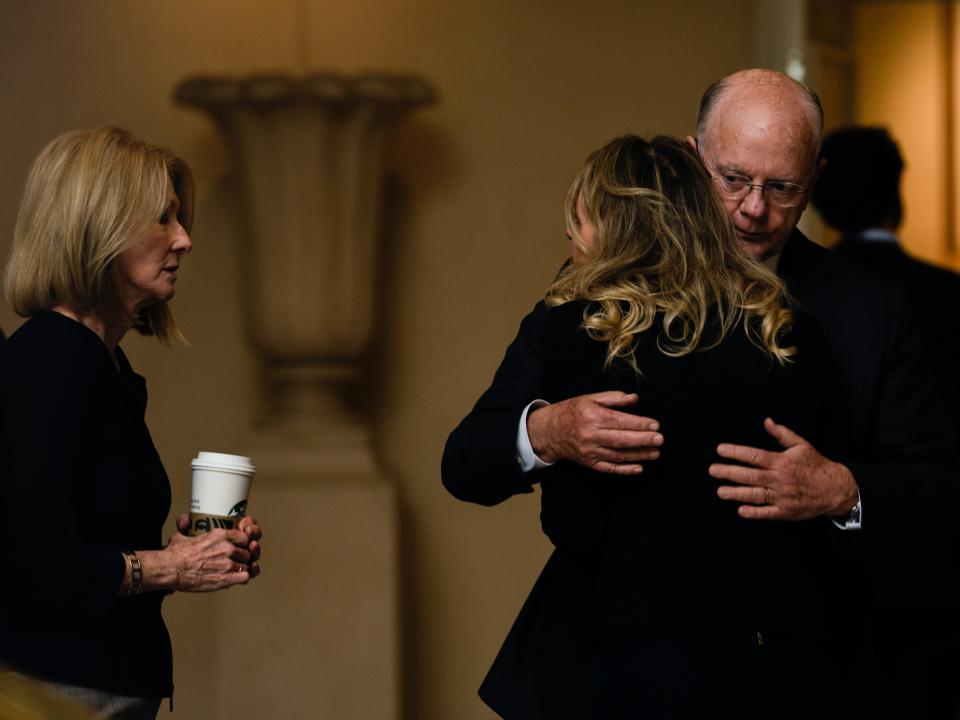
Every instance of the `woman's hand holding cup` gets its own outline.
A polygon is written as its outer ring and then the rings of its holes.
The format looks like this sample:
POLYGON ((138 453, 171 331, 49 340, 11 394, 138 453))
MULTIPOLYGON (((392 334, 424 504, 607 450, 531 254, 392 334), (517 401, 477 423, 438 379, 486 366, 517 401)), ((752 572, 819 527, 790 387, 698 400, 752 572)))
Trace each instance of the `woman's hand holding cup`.
MULTIPOLYGON (((261 544, 262 532, 255 518, 245 514, 238 523, 238 529, 248 537, 249 543, 246 548, 250 554, 249 569, 249 575, 250 579, 257 577, 260 573, 259 559, 261 554, 261 544)), ((189 513, 182 513, 177 519, 177 527, 180 534, 184 536, 188 534, 191 525, 189 513)))
MULTIPOLYGON (((172 537, 169 545, 162 550, 136 552, 142 569, 142 581, 139 585, 139 592, 155 590, 197 592, 208 592, 246 583, 260 572, 256 560, 260 552, 259 543, 251 550, 252 541, 245 530, 220 528, 194 537, 177 533, 172 537)), ((178 521, 178 526, 182 528, 184 524, 182 516, 178 521)), ((259 529, 253 524, 255 531, 259 534, 259 529)))
POLYGON ((261 551, 260 541, 262 534, 256 520, 245 513, 246 506, 255 469, 249 457, 222 453, 203 451, 192 462, 191 512, 178 518, 177 526, 181 533, 192 536, 200 536, 218 528, 230 531, 240 531, 245 537, 244 547, 249 554, 246 564, 248 579, 255 577, 260 573, 259 559, 261 551))
POLYGON ((218 529, 193 537, 176 534, 164 552, 175 575, 171 589, 189 592, 205 592, 217 590, 239 584, 246 584, 253 575, 251 567, 255 562, 247 533, 238 529, 218 529))

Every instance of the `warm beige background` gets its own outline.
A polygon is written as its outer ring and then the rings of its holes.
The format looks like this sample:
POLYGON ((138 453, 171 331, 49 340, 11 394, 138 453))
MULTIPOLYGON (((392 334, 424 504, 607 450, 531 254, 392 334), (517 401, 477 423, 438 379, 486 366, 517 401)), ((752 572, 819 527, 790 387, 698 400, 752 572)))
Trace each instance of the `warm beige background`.
MULTIPOLYGON (((492 717, 475 696, 477 687, 549 550, 538 529, 536 496, 518 498, 494 510, 460 504, 445 494, 439 480, 439 458, 446 434, 486 385, 523 313, 532 305, 566 254, 560 211, 561 198, 576 166, 586 153, 616 133, 689 132, 700 92, 711 80, 754 61, 754 0, 674 0, 670 2, 542 0, 465 3, 440 0, 256 1, 0 0, 0 80, 7 96, 0 118, 0 255, 5 257, 25 170, 44 143, 64 130, 116 122, 147 138, 170 144, 193 164, 199 187, 194 253, 186 260, 174 309, 192 345, 168 350, 131 336, 123 344, 151 386, 149 422, 173 482, 175 510, 186 508, 189 460, 198 449, 241 450, 256 414, 256 372, 243 335, 237 239, 245 222, 223 143, 206 117, 171 104, 176 82, 193 73, 374 69, 418 72, 435 83, 441 98, 433 108, 417 113, 397 131, 389 153, 379 332, 371 349, 369 389, 379 460, 398 488, 402 507, 403 681, 407 719, 456 720, 492 717)), ((175 644, 178 718, 216 718, 210 687, 234 682, 257 683, 257 676, 215 677, 219 599, 215 596, 170 598, 165 609, 175 644)), ((0 324, 9 331, 18 321, 0 304, 0 324)), ((266 554, 262 584, 271 583, 269 526, 266 554)), ((911 174, 925 173, 920 156, 911 160, 911 174)), ((887 16, 875 32, 903 24, 887 16)), ((909 196, 909 218, 922 212, 909 196)), ((297 628, 278 626, 275 632, 296 635, 297 628)), ((893 76, 876 65, 882 83, 893 76)))

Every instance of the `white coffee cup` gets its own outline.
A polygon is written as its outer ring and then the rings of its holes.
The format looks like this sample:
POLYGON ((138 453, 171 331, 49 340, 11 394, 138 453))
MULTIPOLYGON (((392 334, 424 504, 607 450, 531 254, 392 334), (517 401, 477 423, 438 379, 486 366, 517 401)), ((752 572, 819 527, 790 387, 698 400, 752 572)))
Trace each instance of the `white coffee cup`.
POLYGON ((191 462, 192 471, 192 482, 189 535, 197 535, 218 528, 234 528, 241 517, 245 515, 250 488, 255 469, 249 457, 211 452, 199 452, 197 457, 191 462))

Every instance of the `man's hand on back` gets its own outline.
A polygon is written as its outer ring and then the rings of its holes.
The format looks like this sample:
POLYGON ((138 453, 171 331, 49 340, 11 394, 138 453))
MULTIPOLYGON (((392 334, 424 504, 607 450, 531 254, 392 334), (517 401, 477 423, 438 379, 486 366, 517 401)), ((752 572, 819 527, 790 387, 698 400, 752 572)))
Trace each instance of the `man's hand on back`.
POLYGON ((811 444, 788 428, 767 418, 763 426, 785 449, 777 453, 751 447, 728 444, 719 445, 716 452, 723 458, 736 461, 743 465, 716 463, 710 466, 709 475, 732 484, 721 485, 716 492, 721 499, 742 503, 737 511, 743 518, 767 520, 803 520, 822 515, 843 515, 851 510, 858 498, 857 484, 848 468, 821 455, 811 444))
POLYGON ((568 460, 600 472, 624 475, 633 475, 642 472, 641 461, 654 460, 659 456, 658 447, 664 442, 657 421, 650 418, 637 416, 622 410, 636 404, 639 396, 616 391, 609 391, 576 397, 532 410, 527 417, 527 431, 533 451, 544 461, 568 460))

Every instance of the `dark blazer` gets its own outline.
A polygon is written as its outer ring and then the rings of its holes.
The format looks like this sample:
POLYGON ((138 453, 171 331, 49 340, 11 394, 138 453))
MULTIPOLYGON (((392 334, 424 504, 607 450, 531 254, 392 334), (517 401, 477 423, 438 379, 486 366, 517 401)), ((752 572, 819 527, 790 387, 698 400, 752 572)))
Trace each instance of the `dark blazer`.
POLYGON ((858 534, 865 580, 870 589, 871 603, 882 608, 923 608, 956 606, 955 591, 950 580, 955 559, 945 532, 953 523, 960 492, 955 435, 927 365, 917 324, 901 288, 875 273, 809 241, 797 232, 784 249, 778 269, 799 306, 815 317, 826 335, 850 418, 850 452, 845 462, 857 480, 863 504, 863 532, 858 534))
POLYGON ((119 347, 116 367, 104 343, 88 328, 55 312, 41 312, 22 325, 0 348, 0 513, 0 664, 37 677, 137 697, 164 697, 172 694, 172 657, 170 640, 161 615, 162 592, 147 592, 130 597, 116 594, 125 572, 122 550, 159 550, 163 544, 162 529, 172 499, 167 477, 144 421, 147 398, 144 379, 133 371, 119 347))
POLYGON ((873 270, 902 287, 911 305, 925 346, 926 356, 932 370, 945 407, 956 428, 960 428, 960 306, 960 274, 921 261, 909 255, 894 241, 867 241, 858 236, 845 236, 834 249, 836 253, 873 270))
POLYGON ((821 627, 822 574, 833 556, 829 519, 795 523, 746 523, 737 515, 737 506, 716 497, 717 482, 707 474, 722 440, 774 450, 780 446, 763 430, 764 417, 774 417, 818 445, 838 452, 843 412, 834 404, 833 379, 825 341, 813 321, 798 312, 788 342, 800 349, 795 361, 782 366, 751 342, 739 327, 720 346, 673 359, 658 350, 654 331, 643 334, 635 350, 641 377, 623 361, 603 369, 606 347, 580 329, 585 303, 572 302, 549 311, 544 337, 543 379, 546 399, 551 402, 604 390, 635 392, 641 397, 635 412, 657 418, 667 440, 657 461, 646 464, 643 476, 623 478, 590 471, 574 463, 560 462, 542 480, 541 527, 560 552, 577 554, 597 568, 597 592, 604 608, 593 628, 599 636, 648 629, 715 629, 811 632, 821 627))
MULTIPOLYGON (((897 605, 906 605, 903 594, 930 595, 933 607, 909 616, 881 606, 873 619, 878 629, 868 634, 864 649, 863 678, 875 687, 894 687, 893 697, 880 695, 864 707, 867 716, 884 714, 956 720, 960 711, 960 688, 956 685, 960 672, 960 613, 958 603, 960 579, 956 571, 960 558, 960 526, 956 520, 957 503, 944 502, 945 515, 934 516, 922 532, 905 533, 899 538, 891 534, 886 540, 869 544, 872 577, 900 578, 897 605), (887 680, 890 667, 900 666, 899 676, 887 680), (893 566, 885 573, 885 560, 893 566)), ((960 276, 910 257, 893 241, 866 240, 856 235, 844 237, 834 250, 840 256, 879 273, 902 288, 911 306, 937 388, 937 398, 942 401, 956 431, 960 426, 960 276)), ((885 589, 889 596, 894 585, 891 581, 885 589)))
MULTIPOLYGON (((537 665, 517 675, 534 685, 522 688, 515 683, 508 699, 488 682, 480 694, 505 717, 599 717, 589 690, 583 689, 592 664, 610 662, 592 647, 641 633, 725 632, 734 637, 769 635, 827 639, 828 597, 836 597, 836 558, 826 517, 800 523, 746 523, 737 514, 736 506, 718 499, 707 469, 721 440, 775 449, 775 442, 763 431, 763 419, 771 415, 824 447, 832 447, 831 426, 844 427, 839 409, 833 406, 832 376, 825 341, 812 321, 798 312, 789 342, 801 348, 797 361, 781 367, 737 329, 719 347, 678 358, 667 357, 657 349, 655 332, 641 337, 636 354, 642 377, 623 362, 604 370, 605 345, 589 338, 579 327, 585 305, 577 301, 549 311, 543 338, 544 398, 552 402, 605 389, 639 393, 641 400, 635 411, 658 418, 669 441, 642 477, 620 478, 593 472, 571 463, 559 463, 542 481, 542 527, 557 549, 506 642, 500 657, 536 658, 537 665), (532 695, 537 711, 516 712, 515 696, 532 695)), ((616 709, 627 714, 638 708, 629 703, 616 709)), ((687 690, 695 693, 699 685, 691 679, 687 690)))

